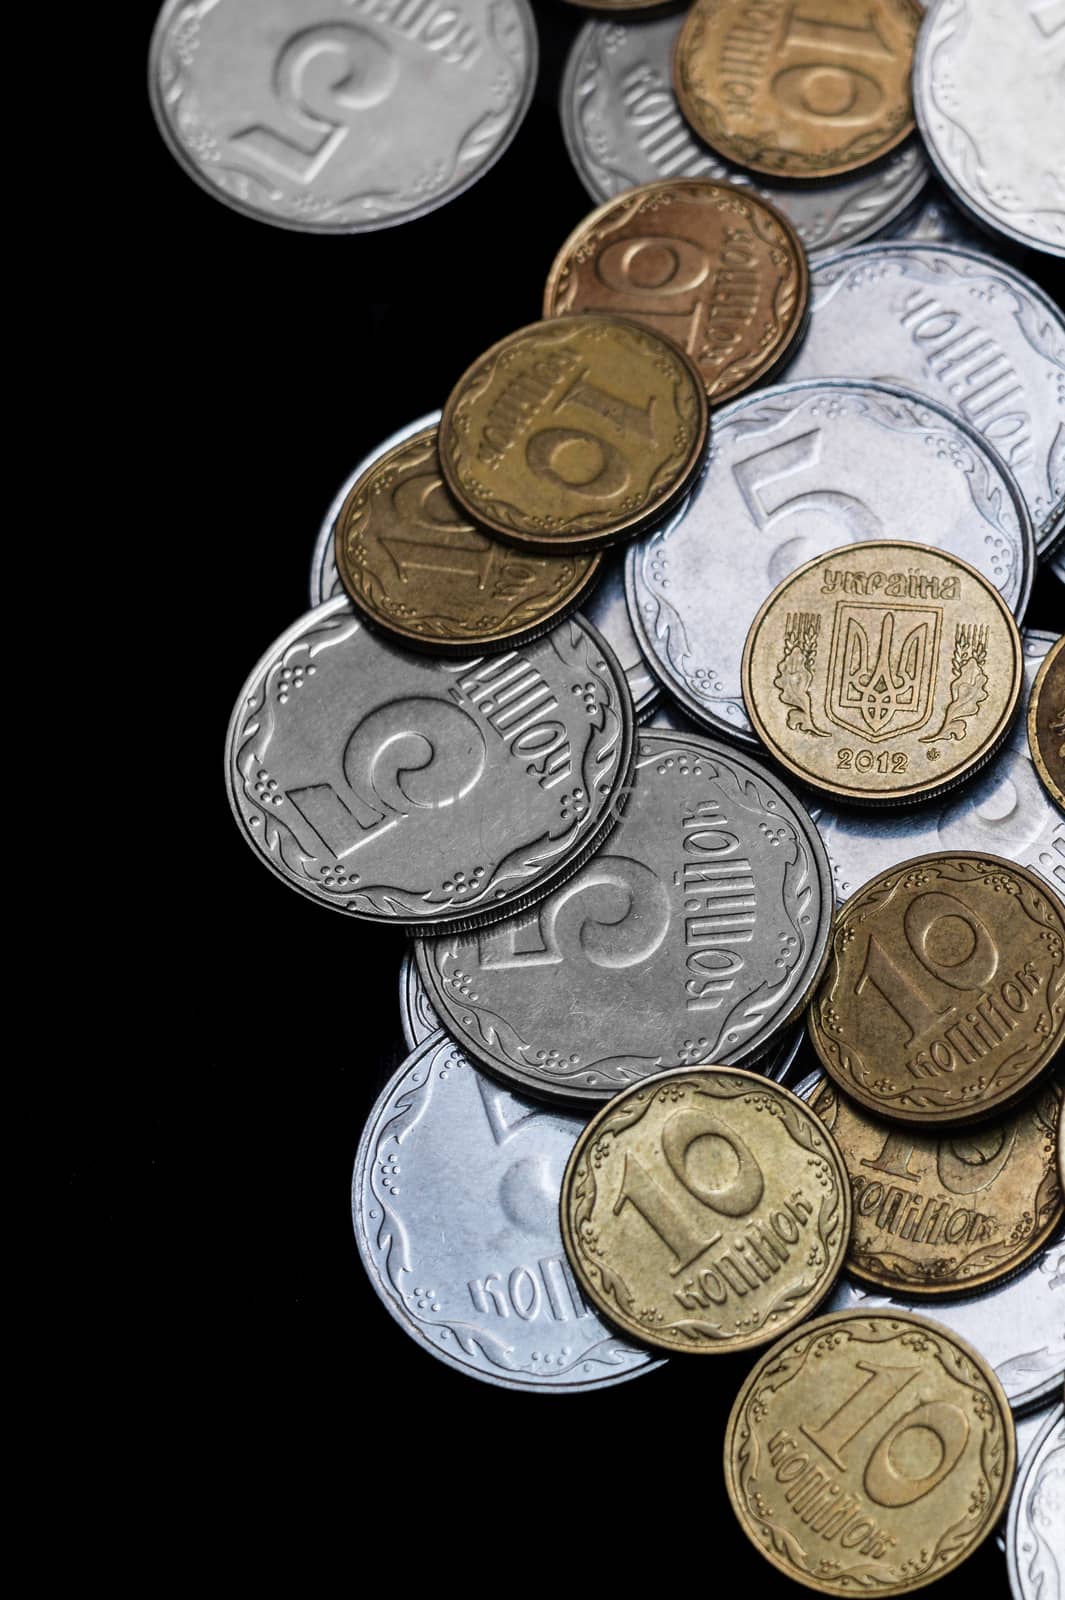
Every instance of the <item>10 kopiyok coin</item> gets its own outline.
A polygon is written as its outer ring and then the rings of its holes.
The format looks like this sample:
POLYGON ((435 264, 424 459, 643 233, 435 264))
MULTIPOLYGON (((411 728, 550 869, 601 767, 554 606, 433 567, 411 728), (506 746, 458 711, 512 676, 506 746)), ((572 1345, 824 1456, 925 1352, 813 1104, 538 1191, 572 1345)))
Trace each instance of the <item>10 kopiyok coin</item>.
POLYGON ((1028 713, 1028 739, 1033 761, 1044 786, 1059 806, 1065 809, 1065 635, 1051 646, 1037 676, 1030 699, 1028 713))

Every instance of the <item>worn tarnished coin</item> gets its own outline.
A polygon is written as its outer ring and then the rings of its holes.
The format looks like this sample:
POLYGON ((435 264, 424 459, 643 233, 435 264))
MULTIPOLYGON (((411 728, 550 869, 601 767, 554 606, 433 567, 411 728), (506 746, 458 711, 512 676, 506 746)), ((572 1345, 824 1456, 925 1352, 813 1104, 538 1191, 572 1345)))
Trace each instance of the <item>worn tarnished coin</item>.
POLYGON ((1035 681, 1028 707, 1027 726, 1029 745, 1036 768, 1047 790, 1061 808, 1065 809, 1065 634, 1049 649, 1035 681))
POLYGON ((695 0, 678 35, 673 64, 674 85, 683 114, 699 135, 726 159, 773 177, 822 178, 861 168, 897 147, 914 127, 910 80, 915 39, 922 12, 914 0, 869 0, 858 16, 829 0, 802 8, 776 0, 695 0))
MULTIPOLYGON (((714 414, 714 447, 706 471, 683 510, 628 551, 626 578, 630 615, 647 659, 666 688, 690 715, 714 731, 754 740, 741 692, 741 659, 748 631, 758 609, 786 575, 804 562, 849 540, 887 537, 925 542, 962 557, 990 579, 1017 615, 1025 605, 1032 581, 1034 550, 1030 522, 1011 475, 972 429, 947 411, 905 391, 839 379, 758 392, 714 414)), ((893 571, 893 585, 909 587, 909 572, 893 571)))
POLYGON ((347 599, 336 599, 301 618, 272 646, 254 670, 237 700, 226 743, 229 795, 242 835, 259 857, 285 882, 318 901, 355 916, 401 927, 470 926, 529 904, 575 870, 615 824, 614 798, 629 779, 634 725, 630 699, 619 667, 602 639, 581 618, 573 617, 530 645, 491 657, 452 663, 397 648, 366 629, 347 599))
POLYGON ((642 20, 591 20, 580 30, 570 52, 560 94, 560 114, 568 151, 582 183, 597 203, 654 179, 704 177, 751 189, 789 218, 810 256, 864 240, 892 224, 917 198, 929 174, 918 140, 911 138, 873 168, 814 185, 770 184, 719 156, 696 138, 681 114, 672 85, 670 63, 682 17, 673 15, 642 20))
POLYGON ((399 992, 401 1025, 404 1039, 409 1050, 413 1051, 433 1033, 441 1028, 441 1022, 420 979, 412 952, 408 951, 403 957, 400 969, 399 992))
POLYGON ((527 0, 463 0, 462 10, 436 0, 413 5, 376 0, 166 0, 153 35, 149 66, 151 103, 165 140, 185 171, 212 195, 247 216, 289 228, 318 233, 354 233, 387 227, 434 210, 484 175, 508 146, 529 107, 536 75, 538 37, 527 0))
POLYGON ((544 316, 590 311, 616 312, 666 334, 687 351, 702 375, 710 401, 720 405, 764 378, 784 357, 800 333, 807 312, 808 272, 802 243, 786 217, 758 196, 706 178, 661 180, 624 193, 587 216, 564 242, 550 270, 544 294, 544 316))
MULTIPOLYGON (((903 860, 937 851, 973 851, 1001 856, 1038 874, 1065 901, 1065 820, 1039 781, 1030 751, 1025 720, 1017 716, 1002 746, 977 775, 933 804, 871 813, 852 806, 835 807, 820 800, 809 808, 829 857, 837 901, 844 901, 871 878, 903 860)), ((1027 700, 1053 635, 1025 628, 1022 635, 1025 679, 1023 698, 1027 700)))
POLYGON ((1015 713, 1024 677, 1020 634, 1008 607, 986 578, 956 556, 919 544, 879 540, 845 547, 810 561, 778 585, 751 624, 741 666, 744 702, 753 727, 775 757, 797 777, 823 792, 862 803, 917 801, 950 787, 984 763, 1003 740, 1015 713))
POLYGON ((1014 1600, 1061 1600, 1065 1593, 1065 1408, 1059 1403, 1045 1420, 1042 1429, 1021 1460, 1010 1504, 1006 1546, 1010 1584, 1014 1600))
POLYGON ((445 480, 456 499, 472 518, 514 543, 552 551, 592 549, 630 535, 662 514, 682 496, 703 461, 709 412, 699 370, 676 344, 631 321, 599 313, 545 321, 521 329, 491 348, 468 369, 448 398, 440 428, 439 451, 445 480))
POLYGON ((360 1139, 351 1189, 355 1238, 370 1280, 388 1311, 423 1349, 469 1375, 505 1387, 547 1393, 573 1393, 639 1376, 657 1365, 647 1351, 622 1341, 591 1311, 571 1272, 560 1241, 557 1198, 565 1162, 581 1129, 580 1119, 513 1095, 479 1074, 450 1038, 437 1031, 404 1062, 378 1099, 360 1139))
POLYGON ((808 1013, 811 1040, 823 1065, 836 1084, 873 1114, 935 1130, 956 1122, 999 1114, 1033 1087, 1065 1039, 1065 906, 1035 875, 1000 858, 963 852, 918 857, 875 877, 836 913, 830 963, 808 1013))
POLYGON ((822 846, 799 801, 758 763, 701 738, 643 731, 639 737, 632 785, 612 841, 532 913, 469 936, 420 941, 415 948, 421 973, 441 1022, 480 1063, 533 1092, 586 1101, 603 1101, 631 1083, 665 1069, 709 1060, 727 1065, 754 1063, 802 1008, 822 970, 831 920, 831 894, 822 846), (565 997, 557 1004, 544 1001, 551 992, 565 997))
POLYGON ((437 427, 433 425, 398 444, 377 459, 351 489, 337 517, 335 531, 335 563, 345 591, 370 621, 407 643, 428 648, 436 654, 468 654, 471 649, 501 650, 542 633, 580 603, 596 580, 602 557, 596 554, 521 552, 473 527, 456 504, 440 476, 437 452, 437 427))
POLYGON ((931 0, 914 63, 913 90, 916 113, 925 144, 944 181, 983 224, 1025 246, 1065 257, 1065 21, 1055 0, 931 0))
POLYGON ((1056 1148, 1061 1115, 1061 1093, 1051 1085, 1026 1098, 1021 1107, 989 1122, 936 1139, 915 1128, 900 1129, 872 1115, 822 1076, 809 1096, 803 1096, 833 1134, 849 1171, 854 1217, 845 1270, 867 1283, 910 1294, 949 1295, 983 1288, 1010 1275, 1045 1245, 1060 1225, 1063 1213, 1062 1191, 1057 1172, 1056 1148))
POLYGON ((961 1339, 921 1316, 851 1313, 824 1315, 782 1339, 758 1360, 735 1400, 726 1431, 724 1455, 726 1490, 743 1530, 766 1559, 791 1578, 823 1594, 897 1596, 923 1587, 959 1566, 994 1529, 1008 1501, 1016 1460, 1014 1425, 1002 1388, 986 1360, 961 1339))
POLYGON ((784 374, 788 380, 834 375, 882 379, 906 385, 961 413, 990 443, 1013 473, 1030 510, 1039 554, 1046 554, 1065 524, 1065 317, 1049 296, 1021 273, 988 255, 953 244, 892 242, 865 245, 819 261, 811 274, 811 313, 806 334, 784 374))
POLYGON ((757 1348, 805 1319, 827 1294, 842 1264, 850 1225, 850 1196, 843 1159, 818 1119, 790 1092, 752 1073, 713 1068, 674 1071, 630 1088, 601 1109, 578 1138, 562 1181, 561 1212, 563 1243, 582 1287, 601 1312, 629 1335, 671 1352, 728 1353, 757 1348))

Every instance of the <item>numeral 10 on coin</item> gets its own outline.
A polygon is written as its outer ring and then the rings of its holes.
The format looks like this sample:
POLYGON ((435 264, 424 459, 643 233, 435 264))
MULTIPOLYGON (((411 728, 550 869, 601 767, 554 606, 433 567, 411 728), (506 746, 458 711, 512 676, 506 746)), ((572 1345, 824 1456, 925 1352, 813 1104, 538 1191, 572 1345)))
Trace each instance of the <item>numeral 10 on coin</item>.
MULTIPOLYGON (((984 987, 995 974, 999 959, 992 936, 980 917, 953 895, 933 891, 913 898, 902 917, 908 951, 927 973, 949 987, 966 993, 984 987), (938 943, 944 959, 936 953, 938 943)), ((908 1029, 908 1042, 937 1024, 950 1007, 933 1005, 910 972, 872 935, 869 939, 865 963, 854 989, 859 996, 868 984, 875 988, 908 1029)))

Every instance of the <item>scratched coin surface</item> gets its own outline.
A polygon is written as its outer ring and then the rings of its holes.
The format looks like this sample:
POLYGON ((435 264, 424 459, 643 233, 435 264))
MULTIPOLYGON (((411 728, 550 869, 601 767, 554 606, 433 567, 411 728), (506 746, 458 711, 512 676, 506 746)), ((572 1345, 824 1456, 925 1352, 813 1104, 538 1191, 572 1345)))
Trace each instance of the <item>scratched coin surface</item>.
MULTIPOLYGON (((714 443, 707 468, 683 511, 627 551, 626 586, 631 620, 648 662, 683 710, 713 731, 753 742, 754 735, 742 695, 741 664, 745 641, 758 609, 785 576, 815 556, 851 541, 887 537, 933 545, 968 560, 999 589, 1010 608, 1020 614, 1030 590, 1034 561, 1031 524, 1011 476, 966 423, 914 394, 874 384, 838 379, 759 391, 714 414, 714 443)), ((895 593, 921 587, 916 561, 908 556, 888 574, 895 593)))
POLYGON ((811 313, 805 337, 783 374, 788 380, 833 375, 876 378, 907 386, 962 414, 987 440, 1014 474, 1030 510, 1039 554, 1046 554, 1065 523, 1065 318, 1047 294, 1015 269, 985 254, 956 245, 895 242, 864 245, 819 261, 811 274, 811 313))
POLYGON ((587 1101, 603 1101, 633 1082, 666 1069, 709 1060, 727 1065, 754 1063, 802 1008, 822 969, 831 915, 831 894, 822 846, 801 805, 775 777, 751 759, 700 738, 647 731, 639 734, 633 780, 611 842, 532 913, 505 920, 475 936, 420 940, 415 948, 421 975, 443 1024, 480 1063, 537 1093, 587 1101))
POLYGON ((1014 1426, 1004 1392, 989 1364, 974 1348, 929 1319, 913 1315, 853 1312, 824 1315, 782 1339, 758 1360, 735 1400, 726 1431, 724 1457, 726 1487, 740 1526, 764 1557, 787 1576, 825 1595, 905 1595, 956 1569, 993 1531, 1007 1504, 1016 1462, 1014 1426))
POLYGON ((1010 1584, 1015 1600, 1061 1600, 1065 1592, 1065 1408, 1060 1403, 1050 1412, 1034 1442, 1021 1460, 1010 1506, 1006 1545, 1010 1584))
POLYGON ((744 702, 753 727, 779 762, 811 786, 843 799, 867 803, 917 801, 950 787, 987 761, 1005 736, 1016 711, 1023 682, 1023 656, 1019 632, 1010 610, 985 577, 959 558, 920 544, 878 540, 849 546, 810 561, 780 583, 751 624, 741 666, 744 702))
POLYGON ((914 64, 913 89, 916 113, 924 143, 943 180, 981 222, 1021 245, 1065 257, 1065 19, 1060 6, 1046 0, 933 0, 928 10, 914 64))
POLYGON ((355 233, 387 227, 434 210, 482 176, 506 149, 528 109, 537 71, 537 35, 527 0, 428 0, 416 5, 390 0, 169 0, 160 13, 150 49, 149 74, 152 107, 166 143, 185 171, 209 193, 245 215, 291 229, 320 233, 355 233))
POLYGON ((352 1188, 352 1211, 356 1240, 369 1278, 388 1311, 422 1348, 466 1374, 508 1388, 571 1394, 638 1376, 658 1364, 647 1351, 624 1342, 589 1307, 568 1266, 559 1231, 558 1194, 566 1161, 582 1126, 579 1118, 516 1096, 481 1075, 450 1040, 438 1031, 412 1053, 390 1080, 371 1113, 359 1143, 352 1188))
POLYGON ((725 1354, 757 1348, 809 1316, 829 1291, 843 1261, 850 1224, 850 1195, 843 1160, 826 1130, 795 1095, 755 1074, 716 1067, 675 1071, 631 1087, 601 1109, 579 1136, 565 1170, 561 1197, 562 1234, 566 1252, 585 1293, 605 1316, 633 1337, 671 1352, 725 1354))
POLYGON ((528 646, 487 658, 451 662, 399 649, 366 629, 348 600, 339 597, 301 618, 263 655, 237 700, 227 740, 227 775, 231 803, 242 835, 261 860, 286 883, 326 905, 369 920, 410 928, 477 923, 538 899, 596 848, 615 823, 614 797, 629 780, 634 725, 630 698, 614 656, 592 628, 574 616, 528 646))
POLYGON ((1065 906, 1037 876, 1001 858, 959 852, 917 857, 873 878, 836 913, 829 965, 808 1012, 809 1034, 821 1063, 837 1085, 872 1113, 901 1123, 923 1124, 929 1133, 952 1123, 1000 1113, 1032 1088, 1065 1039, 1065 906))
POLYGON ((670 61, 683 17, 675 15, 636 20, 592 19, 579 32, 570 51, 560 94, 560 112, 567 149, 582 183, 597 203, 654 179, 705 177, 749 189, 778 208, 791 222, 810 256, 864 240, 892 224, 914 203, 929 175, 917 138, 911 138, 872 169, 810 186, 774 185, 723 159, 697 139, 682 116, 672 87, 670 61))
POLYGON ((562 246, 550 270, 544 294, 544 316, 590 311, 616 312, 664 333, 685 349, 701 373, 710 401, 718 405, 751 387, 778 365, 799 335, 808 307, 808 271, 803 246, 789 221, 759 196, 706 178, 658 180, 610 200, 582 220, 562 246))
MULTIPOLYGON (((871 812, 818 801, 809 807, 830 860, 836 901, 844 901, 871 878, 905 859, 938 851, 974 851, 1002 856, 1036 873, 1065 901, 1065 820, 1038 779, 1029 745, 1025 719, 1018 715, 1000 749, 974 777, 937 801, 920 807, 871 812)), ((1028 701, 1035 678, 1054 635, 1026 628, 1022 635, 1025 677, 1023 699, 1028 701)))
POLYGON ((1065 634, 1050 647, 1040 668, 1029 701, 1027 721, 1028 742, 1034 764, 1048 792, 1061 808, 1065 810, 1065 634))
POLYGON ((856 17, 847 6, 817 5, 800 8, 780 0, 695 0, 680 30, 673 59, 673 82, 682 111, 698 135, 725 158, 769 176, 810 179, 828 177, 861 168, 896 148, 914 128, 910 83, 914 44, 922 12, 915 0, 870 0, 856 17))
POLYGON ((518 330, 485 353, 464 374, 446 402, 438 445, 445 479, 453 495, 474 520, 515 543, 554 551, 592 549, 630 535, 668 510, 681 497, 701 465, 707 438, 708 410, 704 386, 697 368, 678 346, 630 320, 598 313, 551 319, 518 330))

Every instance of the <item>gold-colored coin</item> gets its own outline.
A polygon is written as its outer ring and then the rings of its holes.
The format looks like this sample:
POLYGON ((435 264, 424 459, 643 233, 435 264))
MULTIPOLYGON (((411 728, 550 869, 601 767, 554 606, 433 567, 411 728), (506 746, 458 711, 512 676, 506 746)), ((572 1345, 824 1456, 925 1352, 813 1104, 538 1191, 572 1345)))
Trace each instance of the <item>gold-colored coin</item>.
POLYGON ((916 1129, 901 1129, 880 1121, 823 1078, 808 1102, 834 1136, 847 1166, 852 1188, 853 1222, 845 1270, 866 1282, 908 1294, 946 1295, 983 1288, 1014 1272, 1046 1242, 1062 1219, 1064 1209, 1055 1156, 1061 1115, 1061 1092, 1051 1086, 1025 1099, 1021 1107, 1003 1117, 936 1139, 916 1129))
POLYGON ((1033 687, 1028 710, 1028 740, 1034 764, 1045 786, 1059 806, 1065 809, 1065 636, 1061 636, 1049 650, 1041 666, 1033 687))
POLYGON ((1024 684, 1022 644, 1014 617, 990 582, 958 556, 920 544, 887 540, 850 544, 809 561, 782 581, 759 610, 748 634, 742 662, 743 695, 753 727, 780 763, 807 784, 833 796, 866 804, 917 801, 952 787, 988 760, 1008 731, 1024 684))
POLYGON ((876 1594, 886 1599, 922 1588, 960 1565, 995 1528, 1007 1504, 1016 1466, 1016 1438, 1010 1409, 999 1381, 985 1359, 955 1333, 912 1313, 870 1314, 855 1311, 819 1317, 774 1345, 752 1368, 733 1405, 725 1436, 724 1465, 727 1491, 738 1520, 755 1547, 785 1575, 824 1595, 876 1594))
POLYGON ((376 460, 352 487, 336 520, 335 563, 347 593, 371 620, 407 642, 444 654, 509 647, 549 629, 583 598, 597 577, 601 555, 523 553, 481 532, 466 520, 448 491, 439 472, 436 426, 419 431, 376 460))
POLYGON ((678 35, 673 62, 674 84, 682 112, 698 134, 724 158, 772 177, 823 178, 860 169, 895 148, 915 128, 910 85, 915 40, 923 9, 915 0, 868 0, 858 8, 849 0, 805 0, 801 7, 788 0, 696 0, 678 35))
POLYGON ((803 244, 788 219, 750 191, 706 179, 665 179, 625 191, 588 215, 566 240, 550 271, 544 297, 544 316, 599 310, 620 313, 671 337, 688 352, 702 375, 709 399, 717 405, 733 398, 767 375, 790 350, 803 325, 808 301, 808 272, 803 244))
POLYGON ((660 1074, 618 1095, 597 1114, 577 1140, 562 1181, 561 1218, 564 1247, 585 1291, 598 1308, 629 1335, 672 1352, 730 1353, 763 1345, 810 1314, 829 1291, 842 1265, 850 1229, 850 1191, 842 1156, 821 1123, 795 1095, 754 1072, 701 1066, 660 1074))
POLYGON ((996 856, 951 852, 916 857, 874 877, 837 912, 828 967, 808 1012, 810 1038, 823 1066, 837 1085, 873 1114, 931 1130, 1000 1113, 1032 1088, 1065 1039, 1065 907, 1037 874, 996 856))
POLYGON ((549 551, 595 549, 635 533, 667 511, 685 492, 700 464, 707 443, 708 411, 704 386, 690 358, 667 338, 620 317, 588 314, 538 323, 517 331, 485 353, 458 382, 445 407, 438 436, 441 464, 448 487, 469 516, 511 542, 549 551))

